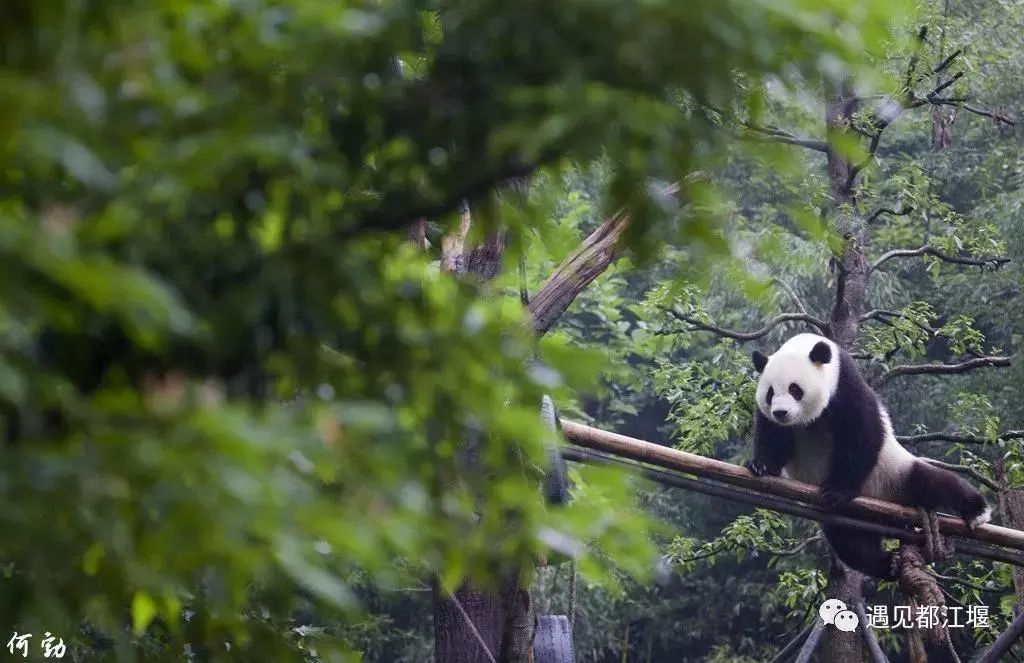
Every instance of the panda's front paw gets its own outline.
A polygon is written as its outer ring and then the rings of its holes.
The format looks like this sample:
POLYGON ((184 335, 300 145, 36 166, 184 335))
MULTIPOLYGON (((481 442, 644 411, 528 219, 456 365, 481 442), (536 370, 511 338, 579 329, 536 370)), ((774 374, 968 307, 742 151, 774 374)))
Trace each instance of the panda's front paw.
POLYGON ((755 476, 759 477, 766 474, 767 468, 763 462, 755 459, 745 463, 743 466, 755 476))
POLYGON ((782 469, 773 467, 761 460, 754 459, 744 464, 744 467, 750 471, 754 475, 758 477, 765 476, 778 476, 782 469))
POLYGON ((824 485, 820 489, 821 500, 828 506, 833 509, 848 503, 858 496, 858 491, 850 489, 824 485))

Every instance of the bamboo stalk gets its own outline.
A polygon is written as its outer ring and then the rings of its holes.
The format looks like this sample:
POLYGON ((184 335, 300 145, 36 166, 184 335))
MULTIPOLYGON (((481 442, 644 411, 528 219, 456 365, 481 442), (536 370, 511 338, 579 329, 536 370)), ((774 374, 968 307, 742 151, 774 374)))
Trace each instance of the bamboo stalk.
MULTIPOLYGON (((761 492, 823 506, 817 486, 779 477, 756 477, 743 467, 569 421, 562 420, 564 436, 574 445, 677 471, 688 473, 761 492)), ((983 525, 971 530, 959 517, 939 516, 939 525, 941 533, 1024 551, 1024 531, 992 525, 983 525)), ((918 525, 919 515, 915 509, 867 497, 858 497, 837 512, 906 528, 918 525)))

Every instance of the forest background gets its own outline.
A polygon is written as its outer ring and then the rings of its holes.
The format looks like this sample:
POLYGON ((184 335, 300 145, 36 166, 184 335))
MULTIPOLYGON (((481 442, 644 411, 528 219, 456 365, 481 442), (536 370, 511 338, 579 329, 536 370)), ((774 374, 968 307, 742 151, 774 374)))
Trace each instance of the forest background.
MULTIPOLYGON (((827 549, 812 524, 647 484, 604 468, 572 467, 573 502, 551 509, 537 487, 547 462, 539 399, 550 393, 568 418, 736 463, 748 458, 753 387, 750 349, 771 350, 796 331, 823 330, 848 346, 889 405, 896 431, 915 452, 969 468, 986 479, 1003 523, 1013 525, 1024 476, 1020 361, 1024 153, 1021 140, 1024 6, 992 0, 921 3, 806 1, 558 4, 245 2, 105 3, 78 1, 57 5, 14 1, 1 8, 0 120, 0 414, 3 418, 0 616, 19 633, 60 633, 78 660, 176 656, 204 660, 262 655, 309 660, 424 661, 440 647, 471 647, 434 630, 452 595, 502 600, 492 646, 511 657, 508 596, 525 597, 537 613, 565 611, 571 593, 567 556, 575 557, 577 661, 764 661, 800 628, 824 596, 827 549)), ((990 605, 994 626, 1003 626, 1023 594, 1008 566, 958 560, 941 568, 956 601, 990 605)), ((955 634, 964 657, 993 638, 996 628, 955 634)), ((868 602, 900 603, 892 587, 883 585, 868 602)), ((883 643, 897 661, 903 640, 885 636, 883 643)))

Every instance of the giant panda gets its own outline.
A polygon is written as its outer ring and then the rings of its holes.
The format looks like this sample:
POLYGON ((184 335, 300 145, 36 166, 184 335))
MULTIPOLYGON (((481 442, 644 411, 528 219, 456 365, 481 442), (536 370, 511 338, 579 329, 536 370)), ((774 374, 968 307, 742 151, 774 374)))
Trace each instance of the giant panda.
MULTIPOLYGON (((931 511, 939 510, 960 515, 972 528, 989 521, 991 512, 983 496, 959 475, 919 460, 896 441, 888 413, 858 370, 851 356, 834 342, 816 334, 799 334, 790 339, 770 357, 756 350, 751 357, 759 375, 753 431, 753 458, 746 466, 754 475, 779 475, 820 486, 822 501, 834 508, 861 494, 931 511)), ((871 576, 890 579, 894 577, 892 554, 882 549, 880 536, 853 529, 823 525, 824 534, 840 559, 848 565, 871 576)))

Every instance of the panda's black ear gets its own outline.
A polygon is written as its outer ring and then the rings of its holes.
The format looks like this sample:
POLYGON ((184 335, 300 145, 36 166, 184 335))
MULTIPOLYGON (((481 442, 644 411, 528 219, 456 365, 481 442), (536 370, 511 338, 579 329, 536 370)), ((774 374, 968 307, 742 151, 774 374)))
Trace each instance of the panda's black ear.
POLYGON ((760 373, 764 370, 768 360, 767 356, 761 352, 755 349, 752 354, 752 358, 753 364, 757 372, 760 373))
POLYGON ((830 345, 824 341, 819 341, 812 349, 809 356, 812 362, 818 364, 826 364, 830 362, 832 357, 832 351, 830 345))

